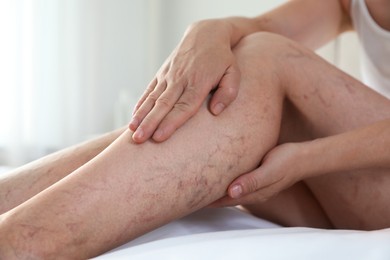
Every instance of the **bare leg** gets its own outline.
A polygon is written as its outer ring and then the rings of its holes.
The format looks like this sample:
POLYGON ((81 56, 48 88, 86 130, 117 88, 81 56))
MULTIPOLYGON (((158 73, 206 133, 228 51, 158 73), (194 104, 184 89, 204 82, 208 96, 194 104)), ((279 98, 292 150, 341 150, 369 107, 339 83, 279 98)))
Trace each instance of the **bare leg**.
MULTIPOLYGON (((251 35, 246 41, 246 45, 253 45, 253 65, 267 63, 271 67, 277 67, 286 98, 284 105, 282 125, 279 143, 309 140, 341 133, 359 127, 390 117, 390 101, 384 97, 375 93, 359 82, 324 61, 313 53, 288 40, 278 36, 266 34, 251 35)), ((319 202, 334 227, 339 228, 366 229, 376 229, 390 226, 390 209, 387 205, 390 198, 390 169, 369 169, 364 171, 332 174, 304 181, 283 192, 278 196, 265 203, 247 206, 251 211, 258 215, 286 225, 294 226, 298 225, 309 226, 313 225, 313 220, 307 212, 312 210, 302 205, 303 198, 307 199, 313 196, 319 202)), ((263 77, 264 73, 260 73, 251 75, 254 77, 263 77)), ((266 73, 273 73, 269 69, 266 73)), ((242 71, 248 71, 245 67, 242 71)))
POLYGON ((99 155, 66 177, 29 200, 3 215, 0 226, 0 254, 7 259, 15 257, 60 258, 85 258, 96 255, 138 236, 169 221, 192 212, 205 206, 224 195, 228 184, 241 173, 253 169, 267 150, 275 145, 278 137, 283 97, 279 87, 278 77, 270 76, 261 80, 266 89, 256 80, 244 78, 238 99, 221 115, 217 117, 211 116, 205 104, 198 113, 168 141, 158 144, 149 141, 141 145, 131 142, 131 134, 128 130, 99 155))
MULTIPOLYGON (((34 256, 48 258, 60 257, 75 258, 83 258, 95 255, 135 237, 166 222, 194 211, 208 204, 223 195, 228 184, 241 173, 253 169, 266 151, 275 145, 278 140, 283 101, 286 94, 302 114, 313 133, 327 131, 331 134, 337 133, 328 117, 335 116, 335 124, 339 127, 339 107, 328 108, 325 103, 316 107, 326 93, 335 94, 339 102, 345 95, 350 102, 366 95, 367 104, 377 103, 376 107, 387 111, 389 105, 379 96, 360 86, 354 94, 345 90, 339 95, 334 89, 318 88, 315 93, 305 89, 300 93, 286 87, 290 85, 302 86, 300 81, 294 82, 294 78, 288 78, 290 66, 279 64, 289 60, 303 59, 310 60, 304 68, 317 68, 313 65, 324 64, 317 58, 307 54, 290 42, 265 34, 261 38, 249 38, 237 47, 236 52, 239 58, 240 67, 245 71, 238 99, 221 115, 217 117, 210 115, 205 107, 169 140, 161 144, 149 142, 139 146, 131 142, 131 133, 127 131, 102 153, 70 175, 26 202, 1 217, 0 232, 5 235, 0 238, 0 251, 6 259, 14 257, 13 253, 17 252, 19 257, 34 256), (265 44, 267 53, 262 52, 261 44, 265 44), (305 93, 313 103, 305 102, 305 93), (268 55, 279 53, 280 56, 268 55), (265 62, 259 62, 259 57, 265 62)), ((321 221, 327 220, 317 202, 322 200, 312 188, 315 198, 308 192, 306 193, 314 199, 300 203, 300 208, 312 208, 321 221)), ((328 215, 332 209, 324 207, 328 215)), ((319 65, 319 69, 323 69, 326 65, 319 65)))
POLYGON ((120 134, 124 132, 125 127, 104 135, 100 137, 55 153, 16 169, 10 173, 0 176, 0 214, 1 214, 13 208, 27 200, 66 176, 97 155, 116 139, 120 134))

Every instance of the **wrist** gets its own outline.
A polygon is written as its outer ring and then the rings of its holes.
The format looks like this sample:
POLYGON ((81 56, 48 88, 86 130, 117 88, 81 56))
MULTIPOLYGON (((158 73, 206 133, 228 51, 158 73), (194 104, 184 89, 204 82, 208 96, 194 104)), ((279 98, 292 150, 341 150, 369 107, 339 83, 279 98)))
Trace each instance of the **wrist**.
POLYGON ((232 28, 230 24, 224 19, 207 19, 205 20, 201 20, 193 23, 189 26, 185 32, 184 37, 192 36, 201 37, 207 37, 207 40, 220 40, 224 42, 230 42, 232 34, 232 28))
POLYGON ((257 32, 262 31, 261 29, 253 18, 239 17, 231 17, 224 19, 224 21, 230 28, 230 41, 232 47, 233 47, 243 38, 253 33, 257 32))
POLYGON ((299 152, 297 153, 298 159, 297 157, 297 162, 299 162, 301 166, 300 166, 302 174, 302 179, 317 176, 322 174, 326 172, 326 165, 323 164, 324 160, 322 156, 324 156, 323 148, 324 148, 322 144, 320 139, 315 139, 315 140, 299 143, 299 152))
POLYGON ((202 20, 194 23, 190 25, 186 31, 185 36, 190 35, 208 35, 207 41, 214 40, 212 39, 219 41, 220 44, 224 44, 229 43, 232 49, 240 40, 246 36, 255 32, 259 31, 259 27, 255 20, 251 18, 241 17, 226 17, 228 18, 202 20))
POLYGON ((216 48, 220 49, 231 50, 230 40, 230 29, 228 25, 227 27, 221 19, 209 19, 205 20, 198 21, 190 25, 185 32, 183 37, 179 45, 179 49, 187 51, 189 50, 196 51, 201 51, 206 52, 212 50, 216 48))
POLYGON ((325 137, 306 142, 305 143, 304 155, 305 159, 304 159, 308 165, 309 177, 318 176, 324 174, 333 173, 342 170, 340 163, 343 159, 341 153, 340 155, 340 150, 334 150, 336 140, 330 137, 325 137))

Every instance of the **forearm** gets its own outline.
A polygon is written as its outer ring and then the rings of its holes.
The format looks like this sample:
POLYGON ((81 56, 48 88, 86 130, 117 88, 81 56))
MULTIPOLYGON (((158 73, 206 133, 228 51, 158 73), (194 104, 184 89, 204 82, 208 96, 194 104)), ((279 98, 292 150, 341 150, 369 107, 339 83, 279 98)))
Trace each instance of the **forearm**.
POLYGON ((389 150, 390 144, 390 120, 384 120, 371 125, 348 132, 337 135, 319 139, 306 143, 306 147, 303 151, 304 155, 300 157, 306 157, 305 161, 310 163, 307 167, 307 172, 310 172, 310 175, 318 175, 326 173, 332 173, 345 171, 375 168, 390 168, 390 154, 389 150))
POLYGON ((125 128, 122 128, 96 138, 54 153, 16 169, 0 178, 0 214, 1 214, 17 206, 40 192, 63 178, 90 160, 102 151, 116 139, 120 134, 124 132, 125 128))
POLYGON ((192 25, 187 32, 206 33, 209 35, 225 44, 229 43, 232 48, 244 37, 256 32, 266 31, 282 35, 298 42, 312 49, 316 49, 323 45, 334 38, 342 32, 350 28, 350 22, 348 16, 343 7, 338 0, 325 1, 319 0, 297 0, 290 1, 270 11, 253 18, 243 17, 231 17, 201 21, 192 25), (214 34, 208 34, 209 30, 214 31, 214 34))

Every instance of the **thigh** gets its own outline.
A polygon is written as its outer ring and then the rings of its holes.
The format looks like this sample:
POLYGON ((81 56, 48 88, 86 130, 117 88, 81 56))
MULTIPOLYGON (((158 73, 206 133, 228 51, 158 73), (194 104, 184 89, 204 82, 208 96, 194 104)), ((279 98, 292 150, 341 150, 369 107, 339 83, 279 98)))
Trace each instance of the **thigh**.
MULTIPOLYGON (((298 66, 290 68, 289 82, 286 88, 288 109, 285 109, 284 129, 281 136, 280 142, 309 140, 341 133, 379 121, 390 117, 390 100, 372 90, 360 82, 318 58, 313 54, 306 54, 306 50, 301 51, 307 57, 300 61, 298 66), (290 121, 295 118, 295 122, 290 121)), ((390 226, 390 209, 387 205, 390 198, 390 169, 365 169, 360 171, 350 172, 343 172, 325 175, 304 181, 323 208, 335 228, 366 229, 378 229, 390 226)))
MULTIPOLYGON (((23 257, 23 250, 37 250, 36 255, 55 255, 60 258, 88 258, 136 237, 174 219, 190 213, 203 207, 222 196, 230 182, 240 174, 254 168, 267 150, 274 146, 277 141, 280 123, 283 98, 277 78, 270 74, 260 79, 244 73, 241 83, 241 90, 235 102, 217 117, 211 115, 205 103, 197 113, 168 140, 162 143, 156 143, 150 140, 142 144, 137 144, 132 141, 131 132, 127 130, 99 155, 54 185, 0 217, 0 233, 8 235, 0 238, 0 247, 8 244, 23 257), (260 88, 260 84, 264 84, 265 88, 260 88)), ((243 67, 254 68, 252 61, 240 59, 243 67)), ((247 48, 241 48, 241 54, 249 55, 247 48)))
MULTIPOLYGON (((285 94, 285 98, 279 143, 304 141, 328 136, 348 131, 390 117, 390 101, 325 61, 309 50, 287 39, 273 35, 257 35, 250 39, 263 49, 268 49, 267 53, 263 54, 263 60, 276 64, 285 94)), ((390 176, 387 169, 371 169, 357 172, 347 172, 323 176, 304 181, 308 191, 300 184, 287 190, 269 202, 255 207, 255 213, 264 216, 271 216, 271 220, 275 220, 292 225, 304 225, 311 226, 312 220, 308 221, 303 219, 291 221, 284 211, 279 210, 289 204, 289 215, 299 215, 305 214, 302 205, 307 205, 307 200, 302 200, 302 194, 305 190, 306 197, 314 197, 312 205, 317 205, 324 211, 324 217, 328 217, 333 226, 337 228, 370 229, 381 228, 390 226, 390 210, 387 206, 390 196, 390 176), (291 200, 300 201, 294 205, 291 200)))
MULTIPOLYGON (((318 177, 304 180, 304 182, 332 224, 333 227, 347 229, 376 229, 390 227, 390 211, 387 205, 390 198, 390 169, 364 169, 359 171, 349 172, 343 172, 328 174, 318 177)), ((335 127, 329 129, 321 128, 321 131, 316 131, 312 123, 289 102, 285 106, 285 115, 282 121, 282 132, 279 142, 297 142, 309 140, 322 137, 336 133, 347 131, 356 127, 367 125, 374 121, 386 118, 390 115, 390 102, 384 98, 380 97, 376 102, 363 104, 359 109, 350 109, 347 105, 340 113, 344 119, 334 125, 335 127), (374 109, 377 104, 380 106, 378 112, 374 109)))
POLYGON ((243 207, 254 215, 281 225, 290 227, 294 226, 298 226, 318 228, 334 228, 326 213, 317 199, 312 193, 305 183, 301 181, 289 188, 281 192, 276 196, 265 202, 247 205, 243 207))

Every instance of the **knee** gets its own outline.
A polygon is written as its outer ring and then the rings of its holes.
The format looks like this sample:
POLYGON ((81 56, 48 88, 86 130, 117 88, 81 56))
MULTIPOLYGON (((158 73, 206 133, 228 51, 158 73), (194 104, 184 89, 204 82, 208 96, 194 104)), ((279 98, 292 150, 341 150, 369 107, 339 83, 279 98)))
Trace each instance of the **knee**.
POLYGON ((237 56, 245 56, 246 59, 251 58, 255 60, 263 62, 272 63, 276 61, 275 57, 280 55, 287 46, 284 42, 288 39, 272 33, 264 32, 259 32, 247 36, 241 39, 239 43, 235 46, 234 51, 237 56))
POLYGON ((235 46, 234 50, 242 75, 244 76, 249 73, 252 77, 257 75, 262 77, 266 74, 273 75, 281 80, 281 84, 285 78, 286 83, 294 74, 294 69, 295 70, 307 65, 307 61, 312 60, 317 56, 312 51, 307 49, 303 46, 296 42, 280 35, 267 32, 258 32, 245 37, 235 46))
POLYGON ((243 38, 236 47, 235 50, 238 53, 246 52, 250 52, 253 57, 260 57, 264 59, 269 59, 275 62, 279 60, 285 61, 287 59, 291 57, 306 56, 311 56, 312 52, 303 46, 296 42, 283 36, 274 33, 266 32, 257 32, 249 35, 243 38))
POLYGON ((280 85, 278 79, 282 78, 281 74, 283 70, 280 57, 281 53, 285 52, 288 47, 285 43, 286 39, 278 35, 266 32, 258 32, 245 37, 235 46, 234 53, 241 72, 241 78, 244 80, 249 80, 253 85, 258 86, 264 92, 264 86, 269 86, 273 88, 275 85, 280 85))

